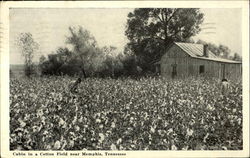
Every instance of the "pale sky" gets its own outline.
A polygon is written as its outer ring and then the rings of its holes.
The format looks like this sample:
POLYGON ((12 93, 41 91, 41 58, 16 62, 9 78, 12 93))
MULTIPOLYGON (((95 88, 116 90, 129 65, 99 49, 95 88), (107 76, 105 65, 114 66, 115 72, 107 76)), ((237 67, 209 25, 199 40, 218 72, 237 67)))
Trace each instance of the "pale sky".
MULTIPOLYGON (((90 31, 92 35, 96 38, 99 47, 111 45, 117 47, 121 52, 128 41, 124 33, 127 19, 127 14, 134 9, 10 9, 10 64, 19 64, 23 63, 23 59, 20 54, 18 47, 15 44, 15 40, 20 33, 31 32, 34 38, 40 45, 40 54, 35 55, 35 61, 37 61, 42 54, 46 55, 56 50, 59 46, 65 47, 65 36, 68 35, 68 26, 77 26, 79 25, 90 31)), ((221 44, 228 46, 232 51, 241 54, 241 9, 200 9, 205 15, 203 28, 215 28, 213 29, 204 29, 194 38, 195 40, 199 39, 216 44, 216 45, 221 44), (213 32, 215 33, 208 33, 213 32)))

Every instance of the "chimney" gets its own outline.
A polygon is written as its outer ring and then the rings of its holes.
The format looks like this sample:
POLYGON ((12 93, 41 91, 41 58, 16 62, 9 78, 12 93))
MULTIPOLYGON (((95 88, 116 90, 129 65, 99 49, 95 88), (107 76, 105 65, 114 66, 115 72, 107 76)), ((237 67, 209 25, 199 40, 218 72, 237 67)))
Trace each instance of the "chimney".
POLYGON ((203 56, 205 57, 209 57, 208 49, 208 45, 206 44, 204 44, 203 47, 203 56))

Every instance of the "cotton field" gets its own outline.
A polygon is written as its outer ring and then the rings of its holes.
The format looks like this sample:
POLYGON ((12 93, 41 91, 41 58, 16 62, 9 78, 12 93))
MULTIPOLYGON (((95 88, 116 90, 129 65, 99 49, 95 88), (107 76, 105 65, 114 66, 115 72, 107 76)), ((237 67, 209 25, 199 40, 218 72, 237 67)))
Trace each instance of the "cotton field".
POLYGON ((242 83, 231 82, 229 92, 226 96, 221 94, 221 82, 217 80, 208 80, 203 78, 197 79, 189 78, 182 80, 168 80, 157 78, 142 78, 137 80, 128 78, 112 79, 88 78, 82 81, 78 88, 78 93, 71 94, 68 87, 74 78, 66 77, 45 77, 28 79, 20 78, 10 78, 10 149, 13 150, 239 150, 243 148, 242 129, 242 83))

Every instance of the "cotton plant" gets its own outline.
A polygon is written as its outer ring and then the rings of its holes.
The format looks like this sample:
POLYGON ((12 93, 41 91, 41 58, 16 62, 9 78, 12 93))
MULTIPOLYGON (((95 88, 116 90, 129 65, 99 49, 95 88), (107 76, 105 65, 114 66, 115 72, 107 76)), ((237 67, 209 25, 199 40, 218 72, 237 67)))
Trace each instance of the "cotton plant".
POLYGON ((45 77, 28 83, 27 80, 21 80, 10 79, 10 146, 12 150, 18 149, 23 150, 99 150, 103 149, 110 150, 154 150, 158 149, 165 150, 235 150, 242 149, 242 88, 241 84, 235 84, 228 96, 223 96, 218 93, 218 83, 213 81, 197 80, 166 80, 143 78, 138 81, 130 79, 116 80, 95 78, 87 79, 79 85, 79 94, 75 95, 66 91, 64 85, 70 82, 71 78, 67 77, 60 79, 53 77, 45 77), (44 142, 40 145, 38 142, 44 142))

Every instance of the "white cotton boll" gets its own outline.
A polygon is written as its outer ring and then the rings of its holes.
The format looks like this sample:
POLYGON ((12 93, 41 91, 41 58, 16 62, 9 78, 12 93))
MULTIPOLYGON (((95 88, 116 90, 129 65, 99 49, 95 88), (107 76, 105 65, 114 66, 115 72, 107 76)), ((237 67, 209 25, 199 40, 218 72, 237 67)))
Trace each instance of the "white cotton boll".
POLYGON ((45 149, 48 150, 52 149, 51 148, 51 145, 49 144, 47 145, 45 145, 45 149))
POLYGON ((81 116, 78 120, 79 123, 82 123, 83 121, 83 117, 81 116))
POLYGON ((20 121, 20 125, 21 127, 25 127, 26 125, 26 123, 24 121, 20 121))
POLYGON ((204 119, 202 117, 201 124, 204 124, 204 119))
POLYGON ((151 125, 150 132, 153 133, 155 132, 155 130, 151 125))
POLYGON ((80 129, 80 127, 76 125, 75 128, 76 131, 79 131, 80 129))
POLYGON ((192 135, 194 131, 193 130, 188 128, 187 131, 187 135, 190 136, 192 135))
POLYGON ((230 120, 230 122, 232 125, 234 121, 232 120, 230 120))
POLYGON ((239 118, 237 120, 239 126, 241 123, 241 118, 239 118))
POLYGON ((69 142, 69 146, 72 147, 74 146, 74 140, 70 140, 69 142))
POLYGON ((126 107, 126 110, 129 110, 130 108, 128 104, 126 107))
POLYGON ((169 134, 173 132, 173 130, 174 129, 170 128, 167 133, 168 134, 169 134))
POLYGON ((227 115, 228 119, 232 119, 232 115, 228 115, 228 117, 227 115))
POLYGON ((188 146, 185 146, 181 149, 184 150, 188 150, 188 146))
POLYGON ((101 129, 105 126, 102 124, 100 124, 99 127, 101 129))
POLYGON ((75 115, 73 120, 72 123, 73 124, 75 124, 77 120, 77 115, 75 115))
POLYGON ((56 150, 60 149, 61 145, 60 141, 57 140, 54 145, 54 149, 56 150))
POLYGON ((111 150, 117 150, 117 149, 115 144, 111 144, 111 150))
POLYGON ((43 135, 47 135, 49 133, 46 129, 43 133, 43 135))
POLYGON ((174 144, 171 146, 171 150, 177 150, 177 148, 174 144))
POLYGON ((108 120, 107 118, 104 124, 107 125, 109 121, 108 120))
POLYGON ((66 122, 61 118, 59 120, 59 126, 63 126, 66 122))
POLYGON ((61 110, 62 109, 61 105, 56 106, 58 107, 58 110, 61 110))
POLYGON ((24 121, 26 121, 30 119, 30 114, 25 114, 24 121))
POLYGON ((20 137, 22 136, 22 133, 20 132, 19 131, 17 135, 20 137))
POLYGON ((172 105, 173 101, 171 100, 170 99, 169 104, 172 105))
POLYGON ((223 150, 228 150, 227 147, 223 146, 222 147, 223 150))
POLYGON ((111 128, 115 128, 115 123, 113 121, 111 124, 111 128))
POLYGON ((237 112, 236 111, 236 109, 233 109, 233 113, 237 112))
POLYGON ((102 142, 104 141, 105 137, 106 136, 102 133, 99 133, 99 138, 100 136, 99 142, 103 143, 102 142))
POLYGON ((100 119, 96 119, 96 123, 101 123, 101 120, 100 119))
POLYGON ((192 127, 195 123, 194 119, 192 119, 189 124, 190 124, 192 127))
POLYGON ((208 132, 204 138, 203 137, 203 142, 206 143, 206 139, 208 138, 209 134, 208 132))
POLYGON ((118 144, 122 143, 122 139, 120 138, 119 138, 116 143, 118 144))
POLYGON ((45 119, 46 121, 46 117, 44 116, 42 116, 41 119, 42 124, 45 125, 46 124, 45 119))
POLYGON ((96 116, 100 117, 102 115, 100 113, 96 113, 96 116))
POLYGON ((39 132, 40 130, 41 129, 37 126, 33 126, 33 128, 32 126, 33 132, 39 132))

